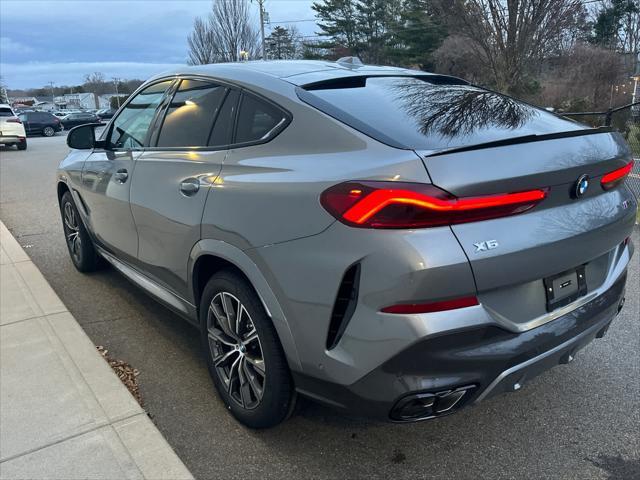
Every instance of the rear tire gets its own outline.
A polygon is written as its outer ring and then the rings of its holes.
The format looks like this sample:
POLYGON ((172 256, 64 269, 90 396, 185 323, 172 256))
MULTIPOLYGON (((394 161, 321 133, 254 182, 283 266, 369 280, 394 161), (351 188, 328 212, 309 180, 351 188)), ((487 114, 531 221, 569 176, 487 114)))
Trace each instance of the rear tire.
POLYGON ((208 281, 201 298, 200 311, 201 336, 209 371, 219 395, 234 417, 245 426, 256 429, 273 427, 286 419, 291 413, 295 404, 296 395, 286 359, 275 329, 253 288, 246 279, 232 271, 223 271, 216 274, 208 281))
POLYGON ((42 132, 43 136, 47 137, 51 137, 55 135, 55 130, 53 127, 49 126, 48 126, 44 128, 42 132))
POLYGON ((17 149, 20 150, 26 150, 27 148, 27 143, 26 138, 25 140, 20 142, 16 144, 17 149))
POLYGON ((63 194, 60 203, 60 208, 66 244, 72 261, 77 270, 85 273, 98 270, 101 266, 101 260, 96 251, 92 241, 83 223, 70 193, 68 191, 63 194))

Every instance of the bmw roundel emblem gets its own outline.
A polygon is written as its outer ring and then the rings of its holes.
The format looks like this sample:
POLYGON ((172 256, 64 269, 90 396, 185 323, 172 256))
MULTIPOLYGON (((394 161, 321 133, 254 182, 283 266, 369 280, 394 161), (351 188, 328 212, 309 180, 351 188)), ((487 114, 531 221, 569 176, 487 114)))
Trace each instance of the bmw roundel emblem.
POLYGON ((574 191, 574 198, 578 198, 584 195, 588 189, 589 183, 589 179, 588 175, 581 175, 577 180, 575 184, 574 191))

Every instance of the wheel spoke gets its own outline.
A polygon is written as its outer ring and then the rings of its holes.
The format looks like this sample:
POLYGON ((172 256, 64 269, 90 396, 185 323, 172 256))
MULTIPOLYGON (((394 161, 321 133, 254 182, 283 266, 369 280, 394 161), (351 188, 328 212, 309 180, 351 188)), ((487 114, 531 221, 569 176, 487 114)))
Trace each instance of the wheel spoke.
MULTIPOLYGON (((218 367, 224 366, 224 365, 229 359, 238 354, 238 351, 234 349, 235 350, 229 350, 229 351, 218 356, 213 359, 215 366, 218 367)), ((231 369, 230 371, 230 378, 231 376, 231 369)), ((233 365, 232 363, 232 367, 233 369, 233 365)), ((235 360, 234 363, 235 365, 235 360)))
POLYGON ((254 341, 258 340, 258 336, 257 332, 254 327, 249 333, 247 333, 243 340, 245 344, 248 344, 254 341))
POLYGON ((229 340, 224 332, 216 328, 211 327, 208 331, 208 335, 210 339, 223 344, 234 348, 237 344, 232 341, 234 340, 229 340))
POLYGON ((245 307, 241 304, 239 302, 238 307, 235 319, 235 332, 239 339, 241 337, 240 331, 241 327, 242 317, 244 313, 247 313, 245 307))
POLYGON ((250 402, 250 395, 248 391, 249 388, 247 379, 244 372, 243 367, 242 369, 244 363, 241 357, 238 366, 239 389, 238 389, 243 407, 247 407, 250 402))
POLYGON ((75 235, 72 240, 72 250, 75 255, 78 256, 80 255, 80 248, 81 244, 80 239, 78 235, 75 235))
POLYGON ((238 313, 241 309, 241 305, 239 301, 230 295, 223 291, 222 296, 222 305, 226 316, 227 324, 230 334, 236 338, 237 338, 238 324, 238 313), (235 299, 235 308, 233 305, 235 299))
POLYGON ((259 385, 257 377, 251 372, 246 360, 247 356, 242 363, 242 369, 244 370, 244 374, 248 381, 248 383, 256 399, 261 400, 263 392, 263 388, 259 385))
POLYGON ((239 365, 241 358, 239 355, 236 359, 232 364, 229 370, 229 377, 228 390, 229 394, 231 394, 232 386, 234 382, 234 380, 239 380, 238 377, 238 371, 239 365))
POLYGON ((235 337, 229 328, 229 325, 225 314, 219 312, 217 307, 213 301, 210 308, 210 312, 215 316, 218 325, 223 332, 229 337, 235 339, 235 337))
POLYGON ((249 356, 245 356, 246 362, 252 366, 253 368, 260 376, 265 377, 266 369, 265 370, 264 360, 260 359, 256 359, 249 356))

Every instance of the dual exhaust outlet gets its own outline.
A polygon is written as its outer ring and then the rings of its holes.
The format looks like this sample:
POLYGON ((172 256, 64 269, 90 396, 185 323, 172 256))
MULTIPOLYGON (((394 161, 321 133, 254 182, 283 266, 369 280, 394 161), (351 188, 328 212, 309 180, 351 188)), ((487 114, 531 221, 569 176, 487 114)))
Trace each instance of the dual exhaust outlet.
POLYGON ((462 405, 476 388, 475 384, 436 393, 418 393, 409 395, 399 400, 391 411, 390 417, 393 421, 400 422, 410 422, 429 419, 451 413, 462 405))

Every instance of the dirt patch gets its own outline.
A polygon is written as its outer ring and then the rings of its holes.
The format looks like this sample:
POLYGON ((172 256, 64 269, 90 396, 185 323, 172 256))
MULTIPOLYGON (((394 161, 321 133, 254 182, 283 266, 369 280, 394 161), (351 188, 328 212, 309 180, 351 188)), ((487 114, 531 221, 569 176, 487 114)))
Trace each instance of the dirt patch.
POLYGON ((126 362, 120 360, 114 359, 108 355, 108 351, 102 346, 96 346, 98 351, 108 363, 119 378, 140 405, 140 406, 144 408, 144 403, 139 388, 137 377, 139 375, 139 371, 126 362))

